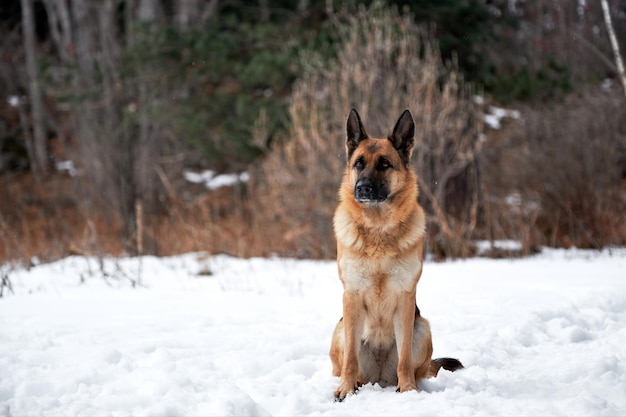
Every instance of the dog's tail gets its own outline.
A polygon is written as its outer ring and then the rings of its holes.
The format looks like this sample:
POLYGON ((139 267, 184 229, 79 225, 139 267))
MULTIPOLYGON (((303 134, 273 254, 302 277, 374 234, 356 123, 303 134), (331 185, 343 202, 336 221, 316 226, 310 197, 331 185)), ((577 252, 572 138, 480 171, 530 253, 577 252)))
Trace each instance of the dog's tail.
POLYGON ((464 368, 463 364, 457 359, 453 358, 438 358, 432 360, 428 372, 427 377, 433 377, 437 376, 439 370, 442 368, 451 372, 464 368))

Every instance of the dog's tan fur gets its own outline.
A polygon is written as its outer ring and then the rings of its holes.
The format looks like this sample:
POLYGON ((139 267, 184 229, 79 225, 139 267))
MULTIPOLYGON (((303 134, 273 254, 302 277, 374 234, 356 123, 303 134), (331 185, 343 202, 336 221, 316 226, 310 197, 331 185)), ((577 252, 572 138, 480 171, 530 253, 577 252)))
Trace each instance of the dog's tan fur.
MULTIPOLYGON (((422 273, 425 214, 417 201, 418 193, 417 178, 409 162, 413 147, 414 123, 408 109, 402 114, 388 139, 369 138, 355 109, 348 116, 346 145, 348 160, 339 194, 339 203, 334 218, 339 276, 344 287, 343 302, 343 317, 335 327, 330 352, 334 375, 342 377, 334 397, 341 401, 348 393, 354 393, 359 385, 370 382, 384 385, 397 385, 399 391, 417 390, 417 381, 425 377, 435 376, 440 367, 448 368, 444 360, 430 360, 433 351, 429 322, 420 315, 416 305, 416 287, 422 273)), ((449 366, 456 368, 463 366, 457 361, 449 366)))

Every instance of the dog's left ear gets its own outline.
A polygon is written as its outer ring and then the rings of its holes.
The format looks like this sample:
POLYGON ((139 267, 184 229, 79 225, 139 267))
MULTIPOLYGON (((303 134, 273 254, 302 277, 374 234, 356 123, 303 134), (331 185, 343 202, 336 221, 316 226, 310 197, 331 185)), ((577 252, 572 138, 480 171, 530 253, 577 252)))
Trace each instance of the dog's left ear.
POLYGON ((414 140, 415 126, 413 118, 409 110, 407 108, 399 118, 391 134, 388 138, 400 155, 404 163, 408 165, 413 150, 414 140))
POLYGON ((347 135, 346 146, 347 156, 349 160, 354 151, 358 146, 360 142, 368 137, 368 136, 364 128, 359 115, 356 109, 352 108, 348 117, 346 125, 346 131, 347 135))

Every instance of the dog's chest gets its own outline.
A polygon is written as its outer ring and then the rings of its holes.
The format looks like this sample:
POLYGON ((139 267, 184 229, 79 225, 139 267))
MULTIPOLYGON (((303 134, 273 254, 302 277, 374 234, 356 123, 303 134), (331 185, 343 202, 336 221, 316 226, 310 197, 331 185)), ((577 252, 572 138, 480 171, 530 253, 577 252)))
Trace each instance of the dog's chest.
POLYGON ((401 257, 386 257, 366 258, 348 253, 343 255, 339 262, 345 291, 357 292, 367 295, 382 297, 400 292, 410 292, 415 288, 419 271, 422 267, 420 257, 417 253, 408 253, 401 257))

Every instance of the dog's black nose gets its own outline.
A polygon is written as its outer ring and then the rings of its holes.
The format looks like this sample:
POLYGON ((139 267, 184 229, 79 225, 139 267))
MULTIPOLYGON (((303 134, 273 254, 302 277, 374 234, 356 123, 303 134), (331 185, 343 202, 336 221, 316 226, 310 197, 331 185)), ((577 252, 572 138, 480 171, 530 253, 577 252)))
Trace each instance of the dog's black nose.
POLYGON ((361 179, 357 181, 355 188, 355 199, 360 202, 367 202, 376 200, 376 195, 373 183, 368 179, 361 179))

